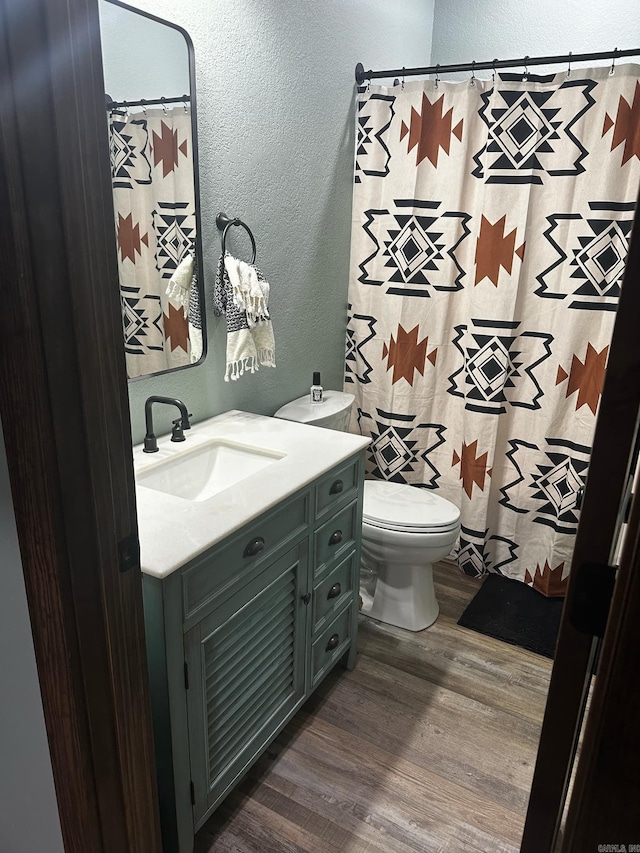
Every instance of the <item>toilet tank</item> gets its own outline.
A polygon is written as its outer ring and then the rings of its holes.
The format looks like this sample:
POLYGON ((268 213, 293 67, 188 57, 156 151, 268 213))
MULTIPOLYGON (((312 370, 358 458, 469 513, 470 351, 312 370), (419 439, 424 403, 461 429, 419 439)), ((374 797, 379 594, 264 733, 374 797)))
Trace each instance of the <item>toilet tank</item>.
POLYGON ((276 411, 274 417, 341 431, 346 431, 349 423, 354 396, 350 393, 328 390, 324 390, 324 400, 320 403, 311 403, 308 394, 288 403, 276 411))

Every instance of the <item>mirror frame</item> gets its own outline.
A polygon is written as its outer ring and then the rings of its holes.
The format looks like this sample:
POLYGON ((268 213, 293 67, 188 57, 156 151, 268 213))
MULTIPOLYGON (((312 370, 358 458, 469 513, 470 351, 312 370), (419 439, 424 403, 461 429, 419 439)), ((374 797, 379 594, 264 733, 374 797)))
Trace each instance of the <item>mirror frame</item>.
POLYGON ((187 31, 179 25, 118 0, 105 0, 103 1, 142 16, 150 20, 170 27, 180 33, 185 39, 188 56, 189 85, 194 185, 194 204, 196 223, 196 241, 195 250, 198 275, 197 281, 202 327, 202 355, 197 362, 139 375, 128 379, 128 383, 145 380, 202 365, 207 356, 208 349, 206 308, 204 284, 204 268, 200 187, 199 153, 197 133, 197 99, 196 88, 195 55, 192 39, 187 31))

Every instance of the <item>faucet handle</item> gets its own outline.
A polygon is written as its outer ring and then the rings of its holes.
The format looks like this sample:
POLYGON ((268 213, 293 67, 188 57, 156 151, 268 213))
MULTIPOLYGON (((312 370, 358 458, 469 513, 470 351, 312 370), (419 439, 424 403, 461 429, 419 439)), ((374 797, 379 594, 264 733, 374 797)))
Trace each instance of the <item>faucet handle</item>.
POLYGON ((172 429, 171 442, 181 442, 185 441, 185 437, 183 431, 184 428, 190 428, 190 425, 184 426, 183 420, 182 416, 172 421, 172 429))

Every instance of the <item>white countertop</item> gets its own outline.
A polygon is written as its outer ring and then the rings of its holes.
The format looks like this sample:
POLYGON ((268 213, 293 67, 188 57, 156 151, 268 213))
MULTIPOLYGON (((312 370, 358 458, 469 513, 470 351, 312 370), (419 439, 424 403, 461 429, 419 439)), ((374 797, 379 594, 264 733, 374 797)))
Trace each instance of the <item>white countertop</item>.
POLYGON ((213 439, 224 439, 245 443, 284 456, 248 478, 225 489, 207 500, 196 502, 177 497, 136 484, 142 571, 157 578, 163 578, 300 489, 369 444, 369 438, 245 412, 234 410, 193 425, 192 429, 185 432, 186 442, 173 443, 168 435, 158 439, 158 453, 145 454, 140 444, 133 448, 135 476, 213 439))

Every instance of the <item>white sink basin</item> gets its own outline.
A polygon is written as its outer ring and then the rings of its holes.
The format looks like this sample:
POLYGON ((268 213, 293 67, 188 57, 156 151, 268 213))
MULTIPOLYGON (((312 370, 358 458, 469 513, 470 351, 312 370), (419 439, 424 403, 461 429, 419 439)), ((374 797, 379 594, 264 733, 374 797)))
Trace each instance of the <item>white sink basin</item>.
POLYGON ((142 486, 177 497, 196 502, 204 501, 270 465, 279 459, 284 458, 285 454, 221 439, 215 439, 192 450, 180 453, 173 458, 162 462, 137 475, 137 483, 142 486))

